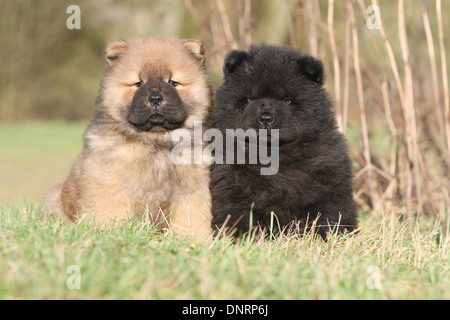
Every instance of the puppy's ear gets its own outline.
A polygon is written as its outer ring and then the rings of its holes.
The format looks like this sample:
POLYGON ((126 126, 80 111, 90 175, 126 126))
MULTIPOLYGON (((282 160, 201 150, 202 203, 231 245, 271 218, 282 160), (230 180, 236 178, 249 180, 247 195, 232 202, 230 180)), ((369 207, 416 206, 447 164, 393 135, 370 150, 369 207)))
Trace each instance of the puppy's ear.
POLYGON ((124 41, 113 41, 108 44, 108 45, 104 53, 107 66, 110 66, 124 54, 128 49, 128 43, 124 41))
POLYGON ((232 50, 234 51, 229 52, 226 57, 223 69, 224 74, 226 75, 232 73, 236 68, 238 66, 248 57, 248 53, 244 51, 236 50, 232 50))
POLYGON ((205 48, 203 41, 191 39, 184 39, 186 40, 182 40, 183 45, 191 52, 193 56, 197 59, 198 59, 204 66, 206 61, 207 55, 207 51, 205 48))
POLYGON ((305 55, 300 58, 296 60, 299 67, 301 73, 311 80, 323 86, 325 80, 324 69, 323 65, 321 61, 313 57, 305 55))

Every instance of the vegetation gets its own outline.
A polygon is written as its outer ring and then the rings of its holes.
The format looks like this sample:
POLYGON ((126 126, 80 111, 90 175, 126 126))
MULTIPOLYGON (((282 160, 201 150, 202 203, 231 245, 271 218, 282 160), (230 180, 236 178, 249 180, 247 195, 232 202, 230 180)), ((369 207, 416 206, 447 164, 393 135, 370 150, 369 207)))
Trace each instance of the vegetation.
POLYGON ((450 271, 449 236, 443 233, 438 221, 434 217, 417 214, 410 218, 396 205, 388 200, 376 213, 360 215, 360 232, 351 236, 333 237, 327 242, 309 235, 302 237, 287 235, 265 240, 253 237, 243 237, 234 242, 229 238, 200 243, 174 236, 169 232, 158 232, 146 221, 130 223, 123 226, 113 225, 102 230, 90 223, 72 224, 46 219, 41 220, 38 214, 38 203, 53 184, 62 181, 81 146, 81 135, 86 123, 72 124, 54 123, 25 123, 4 127, 0 130, 1 144, 6 147, 2 151, 0 175, 17 172, 18 181, 6 180, 1 191, 14 190, 2 197, 12 196, 11 204, 0 206, 0 299, 290 299, 449 299, 450 271), (80 289, 68 289, 67 283, 72 275, 71 266, 80 267, 80 289), (27 196, 24 201, 21 191, 27 196))
POLYGON ((3 183, 0 189, 0 206, 9 204, 16 205, 35 203, 42 201, 47 192, 56 184, 62 182, 67 175, 72 164, 81 150, 82 137, 87 121, 70 123, 64 122, 26 122, 0 125, 0 179, 3 183))
POLYGON ((210 50, 209 68, 214 87, 220 84, 223 59, 229 49, 246 48, 252 43, 263 42, 296 46, 324 61, 328 76, 327 86, 336 106, 339 124, 344 133, 353 134, 351 151, 355 160, 355 182, 358 201, 365 210, 378 209, 384 201, 393 201, 410 217, 416 212, 443 217, 447 215, 450 159, 450 107, 448 87, 448 55, 445 45, 446 30, 450 29, 449 20, 441 18, 450 14, 450 6, 440 0, 415 3, 402 1, 350 0, 343 1, 325 0, 286 0, 282 1, 260 0, 224 1, 190 0, 148 1, 140 0, 116 1, 109 0, 76 2, 81 11, 81 30, 69 30, 66 25, 69 14, 65 12, 71 1, 57 1, 7 0, 0 3, 0 56, 3 66, 0 70, 0 121, 62 119, 87 119, 91 117, 102 71, 101 54, 108 40, 139 36, 177 36, 203 39, 210 50), (375 19, 375 12, 368 9, 373 4, 380 8, 380 19, 375 19), (375 23, 375 28, 368 28, 368 22, 375 23))
POLYGON ((157 232, 145 221, 100 229, 89 223, 70 224, 38 218, 35 207, 1 208, 0 216, 0 299, 16 298, 25 299, 449 299, 449 242, 439 230, 439 226, 429 218, 405 219, 393 213, 372 217, 365 217, 358 234, 332 238, 325 242, 320 237, 287 235, 270 240, 248 237, 240 238, 233 243, 230 238, 199 243, 173 236, 170 232, 157 232), (74 286, 72 266, 79 268, 79 290, 74 286))
POLYGON ((448 78, 448 38, 450 5, 445 1, 329 0, 245 0, 239 1, 179 0, 75 1, 81 10, 81 30, 66 29, 67 9, 74 1, 5 0, 0 2, 0 151, 0 277, 0 298, 261 298, 274 299, 321 298, 409 299, 422 298, 449 299, 449 285, 450 131, 450 104, 448 78), (154 36, 175 36, 203 39, 210 49, 209 72, 215 89, 220 84, 223 58, 230 49, 246 48, 252 43, 263 42, 295 46, 324 60, 327 76, 327 89, 335 103, 340 128, 347 136, 354 162, 355 194, 361 212, 361 232, 350 237, 330 239, 327 243, 309 236, 300 238, 290 235, 270 240, 244 238, 232 244, 230 239, 199 243, 156 232, 146 221, 102 230, 90 224, 69 224, 37 219, 36 206, 51 186, 63 180, 81 148, 81 138, 87 119, 91 117, 102 71, 102 52, 108 40, 147 35, 154 36), (69 265, 79 265, 81 273, 81 290, 69 290, 66 285, 69 265), (381 289, 370 290, 367 281, 375 273, 380 279, 381 289), (382 20, 375 20, 369 5, 379 5, 382 20), (373 30, 367 27, 367 19, 378 24, 373 30), (60 120, 82 121, 65 123, 60 120))

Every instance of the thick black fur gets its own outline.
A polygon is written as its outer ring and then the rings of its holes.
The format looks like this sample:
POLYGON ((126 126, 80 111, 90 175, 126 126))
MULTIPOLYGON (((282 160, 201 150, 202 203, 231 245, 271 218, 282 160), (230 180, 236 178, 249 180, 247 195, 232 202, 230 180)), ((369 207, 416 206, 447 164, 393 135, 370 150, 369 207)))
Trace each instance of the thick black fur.
MULTIPOLYGON (((212 114, 212 126, 221 130, 225 138, 225 129, 269 129, 278 129, 280 137, 279 142, 279 171, 274 175, 260 175, 261 164, 216 164, 212 166, 211 188, 213 203, 213 228, 217 230, 221 228, 230 214, 227 227, 235 226, 239 232, 249 232, 250 211, 253 203, 252 217, 253 226, 269 227, 271 223, 271 212, 274 212, 282 229, 293 222, 298 222, 301 228, 305 227, 307 221, 311 222, 317 218, 316 231, 323 237, 339 222, 339 231, 356 229, 357 224, 356 207, 352 194, 352 182, 351 161, 349 157, 345 138, 337 129, 334 111, 328 95, 322 86, 324 82, 324 69, 320 61, 293 48, 262 45, 251 45, 250 51, 232 51, 227 55, 224 65, 224 84, 216 91, 216 105, 212 114)), ((277 228, 277 220, 273 219, 273 225, 277 228)))

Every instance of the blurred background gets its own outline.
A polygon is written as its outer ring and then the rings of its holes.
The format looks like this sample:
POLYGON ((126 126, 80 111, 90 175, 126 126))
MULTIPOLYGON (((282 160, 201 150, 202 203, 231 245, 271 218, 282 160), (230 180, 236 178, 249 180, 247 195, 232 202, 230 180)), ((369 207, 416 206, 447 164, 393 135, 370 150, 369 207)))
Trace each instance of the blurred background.
POLYGON ((32 0, 1 0, 0 5, 0 180, 0 205, 19 205, 39 202, 51 186, 65 178, 82 145, 82 134, 92 114, 103 67, 103 51, 108 41, 137 36, 173 36, 202 39, 210 50, 208 69, 215 90, 221 83, 223 58, 230 49, 247 49, 250 43, 265 42, 271 44, 296 46, 324 61, 327 77, 326 86, 335 105, 340 127, 349 140, 355 175, 355 196, 363 212, 392 212, 408 215, 425 214, 448 217, 449 208, 450 118, 448 84, 448 73, 450 25, 450 2, 437 0, 412 1, 372 0, 126 0, 69 1, 32 0), (68 29, 66 23, 73 13, 66 13, 70 4, 80 7, 80 29, 68 29), (377 19, 377 9, 371 5, 378 6, 381 19, 377 19))

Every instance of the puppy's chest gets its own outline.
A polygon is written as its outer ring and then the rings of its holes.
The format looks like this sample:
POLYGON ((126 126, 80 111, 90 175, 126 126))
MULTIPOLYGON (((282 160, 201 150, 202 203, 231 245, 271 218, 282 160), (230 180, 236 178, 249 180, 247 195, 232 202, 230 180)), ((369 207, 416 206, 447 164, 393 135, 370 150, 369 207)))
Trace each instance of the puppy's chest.
POLYGON ((158 193, 158 196, 165 194, 166 198, 178 183, 180 178, 175 165, 171 160, 169 150, 160 149, 156 149, 150 146, 131 144, 127 144, 109 148, 103 150, 102 155, 98 158, 102 161, 95 161, 94 165, 102 169, 96 172, 102 172, 103 177, 100 177, 106 184, 115 185, 123 190, 121 191, 130 198, 153 198, 152 194, 158 193))
POLYGON ((171 160, 169 151, 157 151, 147 150, 147 152, 143 152, 135 155, 129 158, 125 159, 124 164, 128 169, 123 170, 121 180, 127 191, 137 194, 142 193, 153 193, 157 191, 165 193, 166 195, 170 194, 179 181, 179 175, 177 172, 175 164, 171 160))
POLYGON ((229 185, 237 185, 242 186, 242 194, 246 194, 246 197, 254 199, 263 204, 270 203, 274 203, 285 204, 289 206, 291 202, 303 204, 308 203, 315 199, 317 195, 318 184, 309 173, 299 169, 293 170, 281 170, 275 175, 264 176, 258 175, 253 172, 235 172, 234 181, 229 185))

